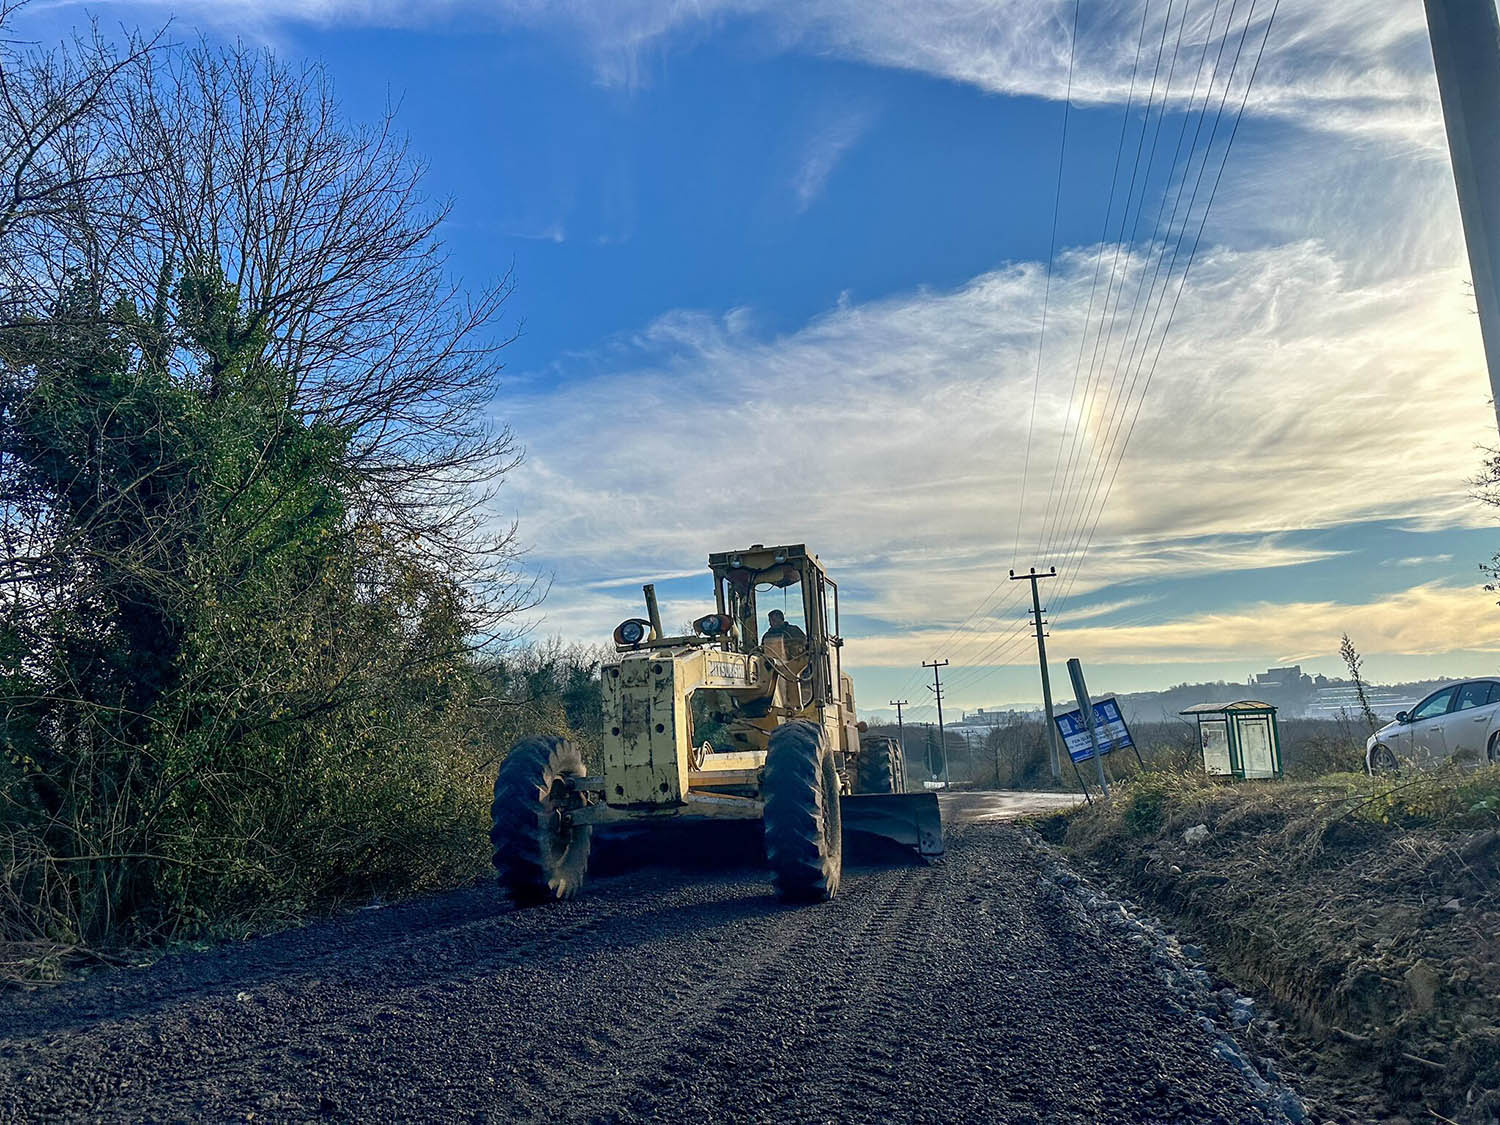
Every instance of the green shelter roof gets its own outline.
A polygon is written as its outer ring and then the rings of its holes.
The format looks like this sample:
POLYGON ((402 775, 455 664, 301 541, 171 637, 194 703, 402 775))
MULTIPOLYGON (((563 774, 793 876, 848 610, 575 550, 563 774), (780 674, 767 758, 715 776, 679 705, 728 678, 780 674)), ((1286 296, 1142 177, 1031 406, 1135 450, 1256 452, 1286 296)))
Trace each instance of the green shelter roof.
POLYGON ((1188 715, 1237 712, 1264 712, 1275 713, 1276 707, 1262 701, 1250 700, 1244 700, 1228 703, 1203 703, 1191 706, 1183 710, 1179 714, 1188 715))

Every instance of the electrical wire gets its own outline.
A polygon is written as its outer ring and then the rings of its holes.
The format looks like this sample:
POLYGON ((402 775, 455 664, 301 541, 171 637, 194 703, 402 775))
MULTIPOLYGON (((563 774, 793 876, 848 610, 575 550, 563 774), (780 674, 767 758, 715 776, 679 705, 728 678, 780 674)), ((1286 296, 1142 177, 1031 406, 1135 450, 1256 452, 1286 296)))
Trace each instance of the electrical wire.
POLYGON ((1013 564, 1017 561, 1029 476, 1029 468, 1044 353, 1052 277, 1054 266, 1068 128, 1071 111, 1071 93, 1075 60, 1078 22, 1081 0, 1075 0, 1069 51, 1069 59, 1064 108, 1055 185, 1052 219, 1037 351, 1037 357, 1020 495, 1017 511, 1015 538, 1012 553, 1013 564))
MULTIPOLYGON (((1104 438, 1090 454, 1087 468, 1078 484, 1079 490, 1077 500, 1071 503, 1070 514, 1057 530, 1061 534, 1057 542, 1062 547, 1061 556, 1057 561, 1060 573, 1064 573, 1073 564, 1098 486, 1109 471, 1108 457, 1113 448, 1112 438, 1116 432, 1117 421, 1128 407, 1129 396, 1134 390, 1135 380, 1131 379, 1127 387, 1125 396, 1117 398, 1116 404, 1104 411, 1101 429, 1104 438), (1102 456, 1097 451, 1102 448, 1106 450, 1102 456)), ((1195 186, 1195 191, 1183 220, 1183 226, 1172 249, 1172 262, 1168 269, 1167 278, 1159 298, 1155 293, 1155 278, 1160 275, 1161 263, 1165 261, 1167 248, 1172 245, 1171 233, 1161 247, 1147 299, 1146 309, 1141 314, 1144 327, 1146 313, 1152 307, 1152 299, 1156 298, 1156 312, 1152 314, 1151 327, 1153 331, 1170 284, 1170 279, 1186 235, 1196 197, 1196 190, 1206 168, 1230 86, 1226 83, 1208 145, 1202 149, 1203 159, 1199 166, 1199 173, 1195 186)), ((1204 103, 1199 112, 1193 138, 1178 186, 1167 228, 1169 232, 1175 224, 1188 179, 1192 173, 1193 162, 1199 148, 1203 125, 1207 118, 1216 82, 1240 0, 1232 0, 1230 9, 1204 97, 1204 103)), ((1212 19, 1203 55, 1200 59, 1200 82, 1202 62, 1206 61, 1208 47, 1214 41, 1212 19)), ((1132 363, 1138 343, 1132 346, 1131 357, 1132 363)), ((1241 49, 1244 41, 1244 32, 1242 28, 1241 49)), ((1116 378, 1116 373, 1111 373, 1112 383, 1116 378)), ((1255 0, 1252 0, 1252 17, 1255 0)))
MULTIPOLYGON (((1137 402, 1117 460, 1072 577, 1062 595, 1064 600, 1069 595, 1081 564, 1091 546, 1102 513, 1112 491, 1151 382, 1156 371, 1190 271, 1201 244, 1203 233, 1226 168, 1280 5, 1280 0, 1273 0, 1272 8, 1226 144, 1181 279, 1149 369, 1143 391, 1137 402)), ((1246 24, 1247 29, 1254 16, 1254 2, 1246 24)), ((1245 39, 1242 35, 1240 49, 1245 39)))

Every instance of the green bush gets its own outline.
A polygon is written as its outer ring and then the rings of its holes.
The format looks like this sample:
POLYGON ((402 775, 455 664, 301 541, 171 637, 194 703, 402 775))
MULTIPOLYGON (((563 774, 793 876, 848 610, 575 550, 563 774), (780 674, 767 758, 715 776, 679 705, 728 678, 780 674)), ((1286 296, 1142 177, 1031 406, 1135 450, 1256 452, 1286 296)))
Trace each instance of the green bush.
MULTIPOLYGON (((100 946, 239 928, 342 902, 449 884, 483 867, 489 790, 503 749, 523 733, 592 733, 588 704, 597 670, 577 653, 510 647, 514 614, 535 603, 509 529, 489 527, 483 501, 516 460, 509 434, 491 424, 505 334, 493 331, 508 285, 469 295, 451 285, 437 238, 444 212, 423 205, 422 172, 392 128, 347 125, 317 68, 284 68, 266 53, 201 45, 145 52, 128 68, 105 59, 43 56, 12 76, 58 99, 91 83, 58 82, 58 68, 93 66, 106 94, 74 114, 48 100, 48 113, 72 122, 60 148, 39 135, 28 182, 41 202, 0 216, 0 534, 7 547, 0 597, 0 941, 100 946), (131 160, 150 153, 149 192, 131 160), (109 174, 75 176, 81 158, 109 174)), ((36 124, 10 117, 41 101, 23 96, 0 105, 0 123, 14 139, 36 124)), ((0 33, 0 65, 12 64, 11 37, 0 33)))

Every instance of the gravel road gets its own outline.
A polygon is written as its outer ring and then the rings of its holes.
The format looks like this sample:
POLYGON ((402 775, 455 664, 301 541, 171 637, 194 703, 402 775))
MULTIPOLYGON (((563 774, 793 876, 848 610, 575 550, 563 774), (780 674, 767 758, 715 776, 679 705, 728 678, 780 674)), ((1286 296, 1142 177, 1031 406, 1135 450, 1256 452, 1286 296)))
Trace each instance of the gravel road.
POLYGON ((268 1119, 947 1121, 1269 1121, 1247 1079, 1215 1050, 1212 1034, 1154 974, 1145 952, 1090 921, 1040 877, 1042 858, 1014 826, 984 818, 982 805, 949 802, 948 857, 935 865, 847 869, 840 897, 823 907, 783 908, 769 894, 765 873, 747 866, 704 872, 650 866, 593 881, 577 902, 513 912, 489 886, 429 897, 203 953, 172 955, 148 969, 112 971, 51 990, 0 994, 0 1119, 268 1119))

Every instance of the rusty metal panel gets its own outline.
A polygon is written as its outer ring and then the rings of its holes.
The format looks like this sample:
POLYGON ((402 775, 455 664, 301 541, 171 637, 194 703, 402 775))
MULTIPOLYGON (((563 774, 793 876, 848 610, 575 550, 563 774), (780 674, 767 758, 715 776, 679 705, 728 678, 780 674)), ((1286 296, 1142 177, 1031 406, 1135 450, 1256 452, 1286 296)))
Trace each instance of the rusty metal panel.
POLYGON ((688 710, 677 689, 677 666, 670 653, 627 655, 619 664, 605 667, 603 676, 606 723, 604 734, 605 800, 612 805, 655 806, 680 804, 687 789, 688 710))

